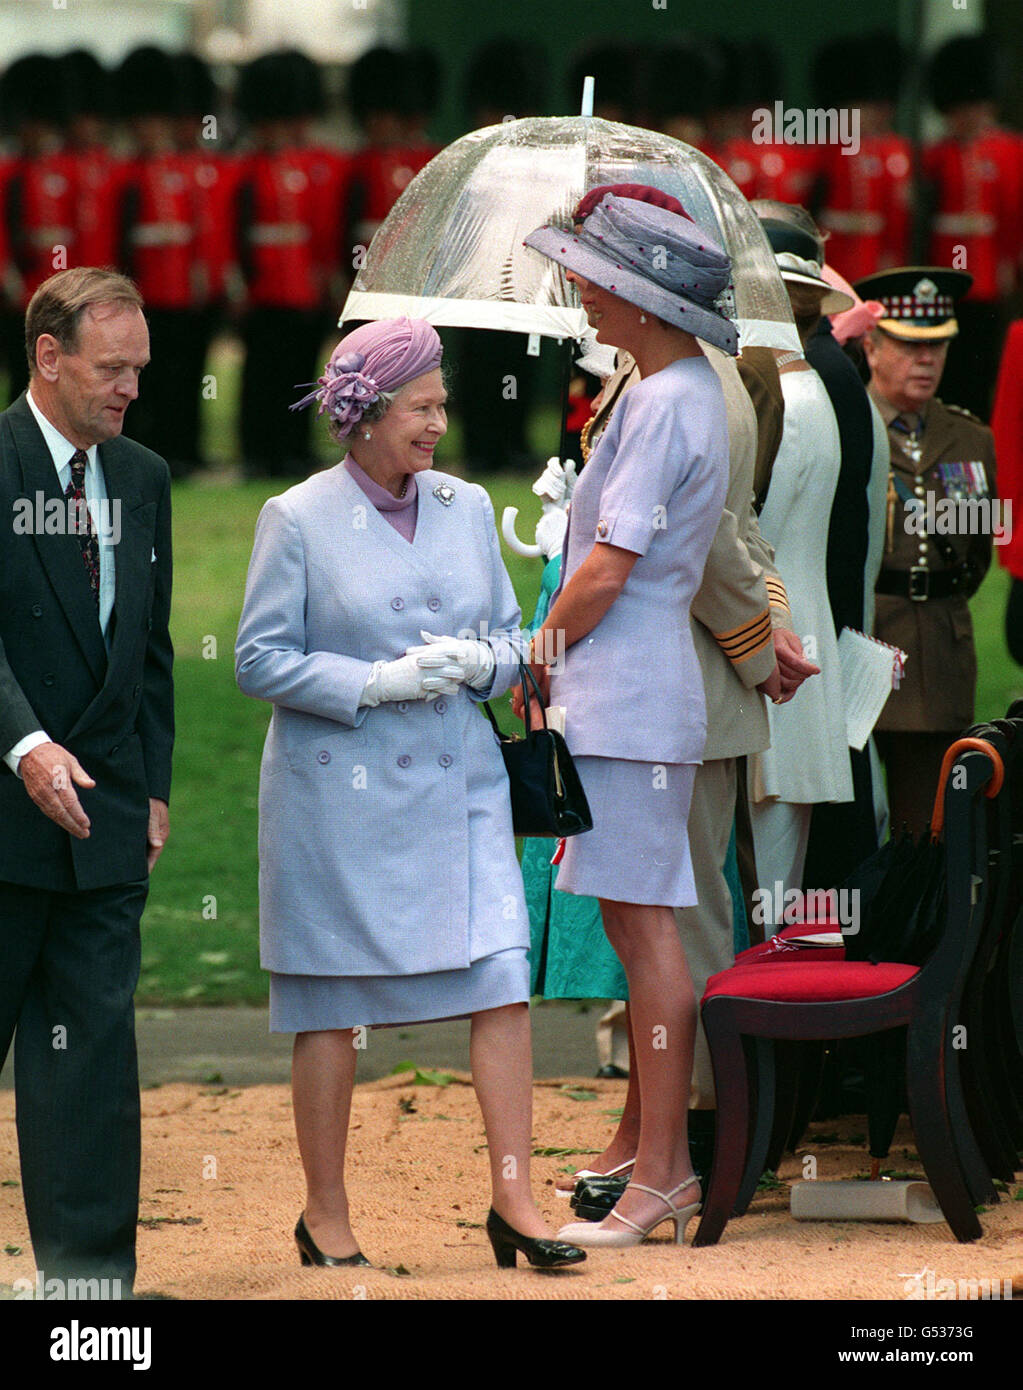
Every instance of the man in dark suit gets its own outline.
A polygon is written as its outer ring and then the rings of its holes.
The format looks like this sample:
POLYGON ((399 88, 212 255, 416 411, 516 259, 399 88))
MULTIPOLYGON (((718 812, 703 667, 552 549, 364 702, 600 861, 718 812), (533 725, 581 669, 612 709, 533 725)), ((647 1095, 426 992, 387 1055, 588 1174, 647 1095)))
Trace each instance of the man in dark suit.
MULTIPOLYGON (((16 1031, 15 1076, 22 1183, 36 1263, 47 1280, 120 1280, 120 1294, 132 1295, 141 1143, 133 1005, 140 955, 139 924, 152 868, 166 840, 173 732, 172 651, 168 628, 171 586, 170 481, 164 459, 121 436, 125 411, 137 395, 150 344, 140 296, 132 282, 111 271, 83 267, 54 275, 40 286, 26 310, 26 340, 31 372, 29 388, 0 417, 0 968, 0 1064, 16 1031)), ((78 1297, 97 1289, 82 1283, 78 1297)))

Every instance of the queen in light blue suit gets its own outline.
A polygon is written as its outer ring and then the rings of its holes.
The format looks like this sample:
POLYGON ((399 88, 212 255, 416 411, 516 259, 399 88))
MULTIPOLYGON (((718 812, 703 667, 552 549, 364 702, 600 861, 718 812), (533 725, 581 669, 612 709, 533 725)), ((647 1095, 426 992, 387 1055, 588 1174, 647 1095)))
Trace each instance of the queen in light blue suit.
POLYGON ((432 470, 432 452, 447 428, 440 339, 427 323, 405 319, 367 325, 342 340, 312 396, 330 417, 334 437, 352 441, 343 462, 268 501, 259 518, 237 642, 235 671, 242 691, 274 705, 260 770, 260 959, 271 974, 271 1029, 295 1032, 293 1091, 297 1133, 307 1180, 307 1204, 295 1233, 303 1263, 364 1263, 350 1224, 342 1170, 360 1027, 472 1015, 472 1070, 487 1132, 494 1187, 488 1230, 499 1263, 514 1263, 516 1249, 541 1266, 576 1262, 583 1252, 549 1239, 529 1188, 531 1069, 528 1012, 528 922, 514 846, 507 779, 496 738, 476 705, 509 689, 521 650, 520 613, 499 552, 491 504, 483 488, 432 470))

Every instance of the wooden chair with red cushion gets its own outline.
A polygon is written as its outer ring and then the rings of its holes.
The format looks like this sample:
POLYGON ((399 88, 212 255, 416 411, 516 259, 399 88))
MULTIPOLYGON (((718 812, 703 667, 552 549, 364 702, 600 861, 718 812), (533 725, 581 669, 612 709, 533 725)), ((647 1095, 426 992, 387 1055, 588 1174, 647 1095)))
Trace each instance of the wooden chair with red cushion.
MULTIPOLYGON (((703 998, 702 1017, 712 1057, 718 1108, 714 1162, 694 1245, 716 1244, 735 1208, 747 1163, 750 1134, 749 1052, 757 1039, 794 1042, 870 1035, 906 1028, 906 1090, 918 1151, 931 1186, 956 1239, 969 1242, 982 1234, 953 1126, 965 1112, 952 1036, 985 907, 989 875, 985 797, 997 795, 1004 777, 1001 762, 992 745, 973 740, 955 744, 945 765, 952 770, 943 797, 947 853, 947 912, 941 940, 922 966, 870 961, 813 961, 738 965, 711 978, 703 998)), ((768 1067, 773 1048, 756 1052, 761 1069, 768 1067)), ((770 1106, 769 1087, 758 1103, 770 1106)), ((960 1142, 968 1148, 973 1135, 963 1134, 960 1142)))

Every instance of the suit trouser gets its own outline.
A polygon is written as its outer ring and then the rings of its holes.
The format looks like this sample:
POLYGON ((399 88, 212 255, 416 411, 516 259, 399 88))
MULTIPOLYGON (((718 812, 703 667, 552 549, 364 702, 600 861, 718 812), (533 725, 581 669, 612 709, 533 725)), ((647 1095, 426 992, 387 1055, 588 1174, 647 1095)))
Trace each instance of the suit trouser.
POLYGON ((0 1065, 15 1036, 15 1083, 22 1186, 36 1263, 46 1278, 120 1278, 122 1295, 130 1294, 134 1279, 140 1160, 140 1111, 133 1000, 140 964, 140 920, 149 880, 90 891, 56 892, 0 882, 0 1065))
MULTIPOLYGON (((687 825, 698 905, 673 909, 696 994, 697 1008, 710 976, 734 964, 733 901, 724 870, 735 812, 736 788, 736 764, 734 759, 712 759, 697 768, 687 825)), ((704 1110, 716 1106, 709 1047, 698 1015, 690 1107, 704 1110)))

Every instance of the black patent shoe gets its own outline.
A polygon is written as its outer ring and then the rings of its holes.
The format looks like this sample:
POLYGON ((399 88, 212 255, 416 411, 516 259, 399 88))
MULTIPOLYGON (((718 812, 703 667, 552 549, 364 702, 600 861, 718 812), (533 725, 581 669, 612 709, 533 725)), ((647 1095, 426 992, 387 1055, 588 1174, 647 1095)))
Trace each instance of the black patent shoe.
POLYGON ((629 1177, 619 1177, 583 1179, 578 1183, 570 1201, 571 1207, 582 1220, 600 1222, 612 1211, 628 1185, 629 1177))
POLYGON ((513 1229, 492 1207, 486 1220, 486 1230, 499 1268, 516 1268, 518 1250, 524 1254, 531 1265, 537 1268, 551 1268, 579 1263, 586 1259, 586 1253, 578 1247, 555 1239, 526 1237, 513 1229))
POLYGON ((623 1193, 631 1177, 630 1173, 618 1175, 596 1175, 579 1179, 570 1199, 570 1206, 575 1210, 581 1201, 610 1200, 609 1210, 623 1193))
POLYGON ((303 1266, 313 1266, 349 1267, 360 1266, 370 1267, 370 1263, 359 1250, 349 1257, 336 1257, 325 1254, 318 1248, 307 1229, 303 1213, 300 1217, 295 1229, 295 1239, 303 1266))

